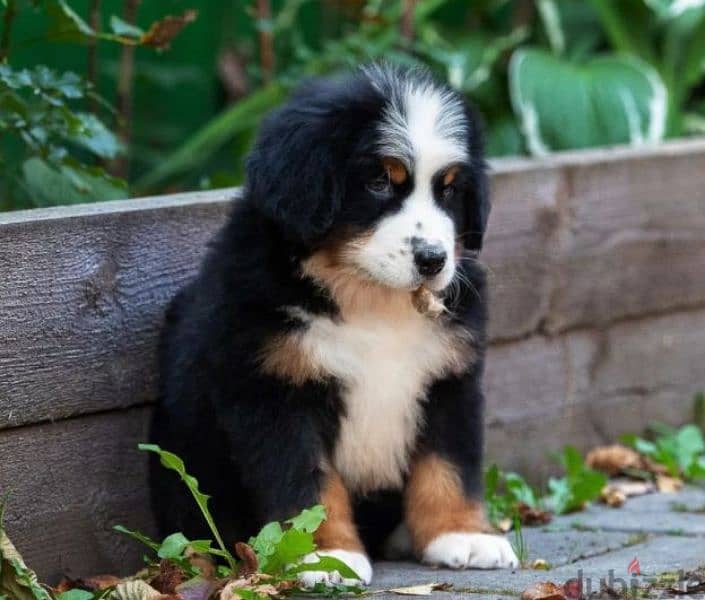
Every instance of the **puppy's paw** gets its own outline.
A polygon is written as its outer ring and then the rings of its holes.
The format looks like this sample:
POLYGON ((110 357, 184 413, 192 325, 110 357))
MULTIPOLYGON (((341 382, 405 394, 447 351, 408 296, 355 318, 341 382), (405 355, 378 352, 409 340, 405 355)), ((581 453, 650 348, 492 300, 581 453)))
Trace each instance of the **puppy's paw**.
POLYGON ((423 561, 429 564, 449 567, 458 569, 467 568, 485 569, 506 568, 514 568, 519 566, 519 562, 509 542, 501 536, 481 533, 446 533, 435 538, 425 549, 422 557, 423 561))
POLYGON ((336 558, 344 563, 348 566, 358 575, 359 579, 343 578, 338 571, 324 572, 326 571, 307 571, 299 573, 298 577, 301 585, 306 588, 312 588, 317 584, 322 583, 327 586, 333 585, 341 583, 345 585, 352 586, 363 584, 368 586, 372 578, 372 566, 367 556, 360 552, 350 551, 339 549, 333 550, 320 550, 306 556, 303 560, 304 563, 315 563, 319 561, 320 557, 329 556, 336 558))

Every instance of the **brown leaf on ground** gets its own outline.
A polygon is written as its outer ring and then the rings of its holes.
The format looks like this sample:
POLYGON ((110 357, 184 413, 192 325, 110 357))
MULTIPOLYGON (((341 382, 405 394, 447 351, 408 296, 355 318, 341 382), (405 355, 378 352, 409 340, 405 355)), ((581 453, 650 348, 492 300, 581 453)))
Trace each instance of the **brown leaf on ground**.
POLYGON ((521 600, 567 600, 563 586, 560 586, 552 582, 540 582, 530 586, 521 593, 521 600))
POLYGON ((533 508, 524 503, 519 503, 517 507, 518 514, 522 524, 530 526, 547 524, 551 522, 553 516, 549 512, 533 508))
POLYGON ((168 49, 172 40, 176 37, 187 24, 192 22, 198 17, 198 11, 194 10, 186 10, 183 15, 177 16, 168 15, 160 20, 153 23, 148 31, 142 36, 141 41, 144 45, 151 46, 161 50, 168 49))
POLYGON ((242 577, 229 581, 223 588, 217 596, 218 600, 239 600, 240 596, 237 591, 246 588, 260 596, 271 597, 279 596, 281 592, 290 589, 295 586, 295 582, 283 581, 284 582, 270 583, 271 577, 264 574, 254 574, 247 577, 242 577))
POLYGON ((121 579, 113 575, 99 575, 91 577, 74 579, 67 576, 63 576, 58 585, 51 589, 58 594, 74 589, 94 592, 104 590, 108 588, 113 587, 120 583, 121 579))
POLYGON ((237 542, 235 545, 235 552, 237 556, 243 562, 240 566, 240 577, 246 577, 257 572, 258 570, 258 560, 255 552, 249 545, 243 542, 237 542))
POLYGON ((591 468, 601 471, 612 477, 619 474, 628 469, 645 469, 644 458, 633 449, 623 445, 615 444, 614 445, 597 447, 588 452, 585 459, 586 465, 591 468))
POLYGON ((665 475, 658 475, 656 478, 656 485, 659 492, 666 493, 674 493, 681 490, 683 487, 683 482, 681 479, 665 475))
POLYGON ((657 491, 656 485, 652 482, 648 481, 625 479, 614 479, 607 484, 603 489, 601 493, 600 500, 604 503, 612 507, 621 507, 628 497, 643 495, 657 491))
POLYGON ((186 578, 184 573, 180 567, 165 559, 160 562, 158 572, 149 582, 152 587, 163 594, 175 594, 177 586, 184 582, 186 578))
POLYGON ((187 549, 185 554, 188 560, 191 565, 198 568, 203 578, 208 579, 213 578, 215 575, 216 567, 213 560, 209 556, 195 552, 189 547, 187 549))

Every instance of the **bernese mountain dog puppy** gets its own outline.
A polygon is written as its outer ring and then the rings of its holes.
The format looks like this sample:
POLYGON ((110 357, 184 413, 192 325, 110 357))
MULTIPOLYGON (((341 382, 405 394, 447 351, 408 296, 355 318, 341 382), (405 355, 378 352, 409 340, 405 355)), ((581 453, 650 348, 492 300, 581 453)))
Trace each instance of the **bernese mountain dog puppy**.
MULTIPOLYGON (((460 95, 421 70, 375 64, 342 77, 311 80, 264 122, 247 162, 246 183, 226 226, 215 239, 195 280, 178 294, 168 311, 160 349, 161 388, 151 433, 152 441, 180 455, 212 500, 215 519, 229 543, 246 539, 268 521, 283 520, 314 504, 324 504, 328 517, 315 535, 319 554, 341 558, 368 584, 373 574, 369 557, 408 546, 425 563, 456 568, 514 567, 519 563, 507 539, 493 534, 484 516, 482 497, 483 397, 481 385, 485 340, 485 274, 477 259, 490 209, 480 130, 477 118, 460 95)), ((154 510, 163 533, 182 531, 193 538, 203 537, 199 513, 181 481, 154 461, 151 473, 154 510)), ((309 572, 301 575, 305 585, 341 581, 338 573, 309 572)))

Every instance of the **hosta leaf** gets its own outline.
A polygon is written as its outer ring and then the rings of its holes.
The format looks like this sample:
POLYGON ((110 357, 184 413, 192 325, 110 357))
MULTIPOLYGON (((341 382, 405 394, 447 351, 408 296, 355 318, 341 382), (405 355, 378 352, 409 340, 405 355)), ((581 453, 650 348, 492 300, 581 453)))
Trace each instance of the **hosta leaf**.
POLYGON ((510 89, 512 104, 520 122, 527 145, 532 154, 541 155, 557 150, 629 143, 635 145, 657 141, 663 138, 666 121, 667 92, 658 74, 647 64, 633 57, 604 56, 595 58, 583 63, 574 63, 539 49, 520 49, 514 53, 510 62, 510 89))

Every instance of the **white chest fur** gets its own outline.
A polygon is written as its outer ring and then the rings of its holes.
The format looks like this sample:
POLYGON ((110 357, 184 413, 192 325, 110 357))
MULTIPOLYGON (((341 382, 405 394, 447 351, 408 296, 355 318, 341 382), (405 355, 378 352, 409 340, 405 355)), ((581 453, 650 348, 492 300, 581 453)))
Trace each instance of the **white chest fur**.
POLYGON ((374 489, 399 487, 408 468, 408 462, 421 422, 426 390, 433 379, 467 365, 471 358, 466 335, 455 333, 411 309, 393 316, 378 314, 354 315, 338 322, 329 318, 306 315, 308 327, 300 339, 301 348, 320 371, 335 377, 341 382, 345 413, 341 419, 341 427, 333 458, 334 465, 349 488, 365 493, 374 489))

